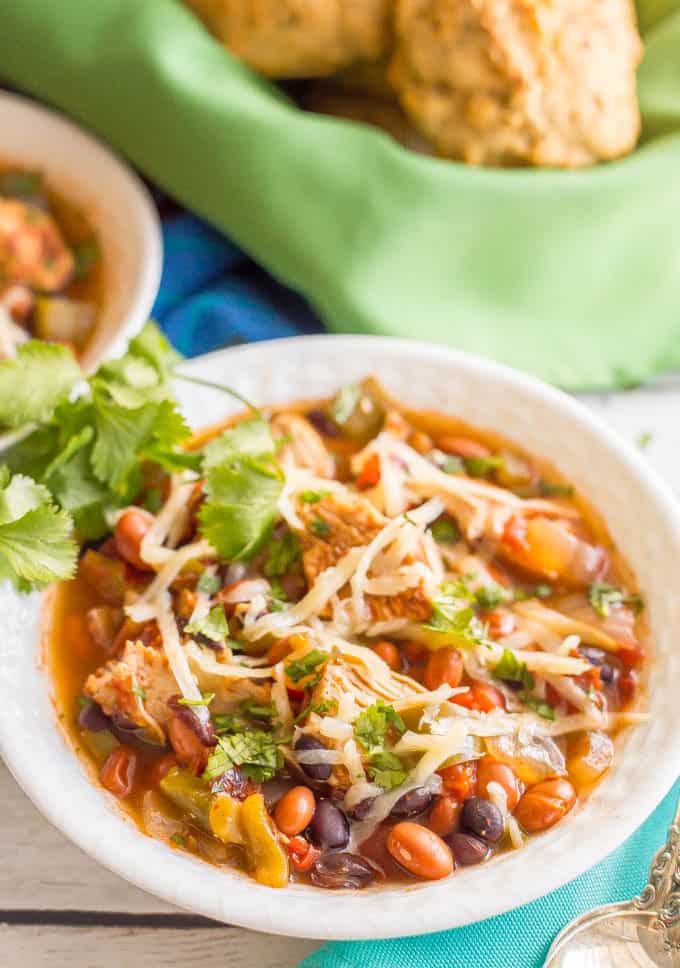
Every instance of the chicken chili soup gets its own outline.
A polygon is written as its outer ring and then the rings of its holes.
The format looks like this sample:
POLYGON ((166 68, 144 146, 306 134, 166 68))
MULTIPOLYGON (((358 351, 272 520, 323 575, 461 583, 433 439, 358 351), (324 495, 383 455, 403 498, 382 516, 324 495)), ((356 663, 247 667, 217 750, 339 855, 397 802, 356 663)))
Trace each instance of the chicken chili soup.
POLYGON ((40 172, 0 163, 0 358, 13 356, 18 345, 33 337, 69 345, 77 355, 83 351, 93 330, 101 285, 101 261, 96 236, 85 214, 67 199, 53 192, 46 184, 40 172))
POLYGON ((385 880, 440 879, 502 851, 521 849, 529 838, 563 821, 614 762, 616 731, 644 717, 632 711, 644 658, 641 599, 603 528, 570 486, 544 465, 496 436, 470 429, 448 416, 406 412, 369 379, 320 404, 258 412, 193 440, 191 453, 202 455, 200 470, 147 476, 135 505, 119 512, 112 536, 82 553, 76 579, 59 587, 50 650, 59 713, 79 751, 146 833, 215 863, 241 867, 262 884, 280 888, 297 879, 324 888, 359 889, 385 880))

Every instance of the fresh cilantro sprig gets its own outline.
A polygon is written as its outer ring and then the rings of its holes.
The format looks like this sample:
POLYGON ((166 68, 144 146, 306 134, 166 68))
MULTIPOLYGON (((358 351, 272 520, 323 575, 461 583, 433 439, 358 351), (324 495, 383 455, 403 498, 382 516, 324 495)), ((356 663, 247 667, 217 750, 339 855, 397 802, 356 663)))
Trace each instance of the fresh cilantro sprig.
POLYGON ((621 604, 630 606, 636 615, 640 613, 644 606, 643 600, 639 594, 627 594, 619 588, 605 583, 594 583, 589 586, 588 595, 591 606, 602 618, 606 618, 610 615, 612 605, 621 604))
POLYGON ((290 531, 286 531, 279 537, 272 537, 267 546, 267 556, 263 569, 265 575, 269 578, 278 578, 286 574, 289 570, 300 558, 300 547, 296 535, 290 531))
POLYGON ((21 590, 43 587, 53 581, 67 580, 74 574, 77 557, 77 546, 72 537, 72 522, 69 515, 55 506, 50 492, 30 478, 20 475, 12 476, 6 467, 0 467, 0 579, 8 578, 21 590))
POLYGON ((203 465, 206 499, 199 512, 200 531, 224 560, 235 561, 252 557, 268 538, 277 517, 277 503, 283 487, 283 473, 276 460, 274 440, 267 424, 262 417, 255 417, 237 425, 209 443, 205 448, 203 465))
POLYGON ((71 351, 64 346, 32 340, 18 346, 16 358, 0 360, 0 427, 17 428, 30 423, 49 420, 57 406, 68 398, 72 390, 82 378, 82 374, 71 351))

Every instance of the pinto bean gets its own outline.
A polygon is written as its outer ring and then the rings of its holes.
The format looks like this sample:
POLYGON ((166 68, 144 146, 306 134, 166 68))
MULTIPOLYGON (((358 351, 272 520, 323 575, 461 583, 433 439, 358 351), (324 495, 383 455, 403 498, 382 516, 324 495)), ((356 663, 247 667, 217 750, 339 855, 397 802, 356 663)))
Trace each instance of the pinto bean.
POLYGON ((404 821, 394 826, 387 837, 387 848, 390 854, 397 863, 415 876, 430 880, 437 880, 447 876, 453 871, 453 858, 447 844, 431 830, 419 824, 409 821, 404 821))
POLYGON ((141 545, 154 520, 153 515, 141 508, 130 507, 118 519, 114 531, 114 540, 116 549, 121 557, 136 568, 143 571, 150 571, 154 570, 141 558, 141 545))
POLYGON ((316 803, 314 795, 308 787, 296 786, 289 790, 278 802, 274 811, 274 820, 280 831, 289 837, 293 837, 301 833, 310 823, 314 814, 316 803))
POLYGON ((427 662, 424 673, 424 684, 429 690, 434 690, 443 685, 448 685, 455 688, 459 685, 463 674, 463 659, 461 654, 457 649, 447 648, 441 648, 431 654, 427 662))
POLYGON ((520 799, 515 811, 515 817, 525 830, 531 833, 543 831, 551 827, 563 818, 573 807, 576 801, 576 793, 571 783, 565 779, 558 778, 541 782, 530 788, 520 799))

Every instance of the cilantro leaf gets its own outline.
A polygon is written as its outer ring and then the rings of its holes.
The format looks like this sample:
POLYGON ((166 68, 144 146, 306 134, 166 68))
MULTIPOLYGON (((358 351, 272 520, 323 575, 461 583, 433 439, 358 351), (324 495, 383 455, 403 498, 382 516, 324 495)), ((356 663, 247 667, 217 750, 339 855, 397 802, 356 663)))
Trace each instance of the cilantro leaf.
POLYGON ((283 485, 283 474, 274 456, 274 444, 268 425, 260 418, 241 422, 207 445, 204 456, 205 487, 207 499, 199 511, 199 521, 202 534, 216 549, 221 558, 231 561, 252 557, 266 540, 277 517, 277 504, 283 485))
POLYGON ((522 694, 520 697, 527 706, 535 711, 538 715, 547 720, 551 721, 555 721, 555 711, 553 707, 546 702, 535 697, 522 694))
POLYGON ((306 718, 310 713, 315 713, 321 716, 337 710, 337 704, 336 700, 324 700, 315 704, 311 703, 302 709, 292 721, 292 725, 296 725, 306 718))
POLYGON ((393 753, 385 751, 373 754, 367 767, 367 772, 371 780, 386 790, 390 790, 399 786, 405 781, 407 774, 403 767, 401 760, 393 753))
POLYGON ((477 477, 485 477, 493 471, 505 467, 505 459, 501 456, 491 455, 489 456, 464 458, 463 462, 465 469, 470 476, 477 477))
POLYGON ((507 649, 504 649, 501 659, 493 669, 493 675, 499 679, 512 682, 519 683, 526 692, 530 692, 535 686, 535 680, 525 663, 521 662, 514 653, 507 649))
POLYGON ((460 532, 454 521, 447 518, 443 518, 434 522, 430 527, 430 531, 434 539, 439 542, 447 542, 456 543, 460 538, 460 532))
POLYGON ((215 693, 203 693, 200 700, 193 700, 185 698, 181 698, 176 701, 181 705, 185 705, 190 707, 209 706, 209 705, 215 697, 215 693))
POLYGON ((630 606, 635 614, 639 614, 644 606, 643 600, 639 594, 626 594, 620 588, 604 583, 594 583, 589 586, 588 596, 591 607, 603 618, 607 618, 610 614, 612 604, 622 604, 630 606))
POLYGON ((283 765, 283 757, 272 735, 262 731, 254 730, 220 736, 217 745, 209 757, 203 780, 212 781, 234 766, 239 766, 245 776, 257 782, 263 782, 272 778, 283 765))
POLYGON ((566 485, 561 483, 551 482, 541 478, 538 483, 539 492, 542 496, 551 497, 559 497, 572 498, 575 494, 573 485, 566 485))
POLYGON ((65 347, 31 339, 18 347, 15 359, 0 360, 0 426, 16 428, 35 421, 46 421, 51 417, 57 405, 67 398, 74 386, 83 379, 81 371, 71 351, 65 347))
POLYGON ((329 534, 331 529, 329 524, 324 520, 316 516, 311 522, 310 526, 313 533, 318 537, 325 537, 329 534))
POLYGON ((185 625, 184 632, 189 635, 195 635, 202 636, 216 643, 223 643, 229 634, 229 628, 223 605, 218 603, 209 612, 205 617, 191 621, 185 625))
POLYGON ((330 493, 327 491, 319 491, 307 490, 300 493, 300 498, 304 503, 311 504, 319 503, 322 499, 330 493))
POLYGON ((503 602, 513 601, 513 594, 498 583, 492 583, 492 584, 480 587, 475 594, 475 598, 478 605, 485 610, 490 610, 495 608, 503 602))
POLYGON ((220 589, 221 582, 218 576, 207 572, 202 574, 197 585, 197 590, 202 593, 212 596, 220 589))
POLYGON ((290 661, 285 667, 285 672, 292 682, 297 683, 316 672, 318 675, 319 667, 327 662, 329 657, 327 653, 317 649, 313 649, 299 659, 290 661))
POLYGON ((11 476, 7 468, 0 468, 0 578, 10 578, 18 588, 25 589, 30 586, 41 588, 53 581, 65 580, 71 577, 75 571, 77 548, 71 536, 72 520, 67 513, 56 508, 48 490, 31 479, 21 475, 11 476))
POLYGON ((392 730, 401 735, 405 732, 406 727, 403 721, 391 705, 386 705, 381 699, 363 711, 354 723, 354 735, 356 740, 368 754, 372 755, 383 751, 388 732, 392 730))
POLYGON ((286 574, 292 565, 300 559, 300 549, 299 542, 295 534, 290 531, 285 531, 281 537, 275 537, 270 540, 267 546, 267 557, 263 569, 265 575, 270 578, 280 577, 286 574))

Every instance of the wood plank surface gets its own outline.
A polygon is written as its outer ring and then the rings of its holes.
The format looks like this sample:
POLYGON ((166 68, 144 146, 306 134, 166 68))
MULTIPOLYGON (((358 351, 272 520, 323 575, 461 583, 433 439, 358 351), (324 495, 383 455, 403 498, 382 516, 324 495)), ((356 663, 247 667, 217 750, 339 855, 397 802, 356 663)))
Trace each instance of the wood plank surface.
POLYGON ((0 924, 0 957, 3 968, 113 968, 193 968, 293 968, 316 947, 314 942, 294 939, 284 939, 222 926, 200 929, 178 929, 170 927, 106 926, 79 927, 52 925, 24 926, 0 924))

